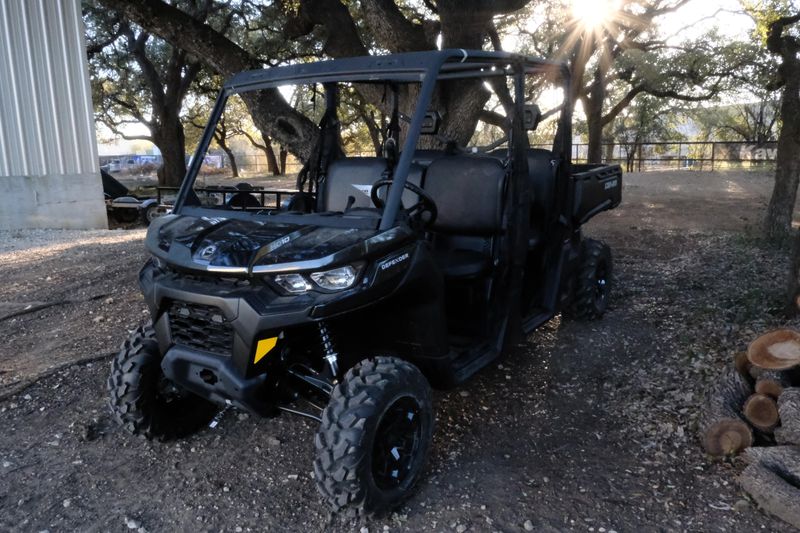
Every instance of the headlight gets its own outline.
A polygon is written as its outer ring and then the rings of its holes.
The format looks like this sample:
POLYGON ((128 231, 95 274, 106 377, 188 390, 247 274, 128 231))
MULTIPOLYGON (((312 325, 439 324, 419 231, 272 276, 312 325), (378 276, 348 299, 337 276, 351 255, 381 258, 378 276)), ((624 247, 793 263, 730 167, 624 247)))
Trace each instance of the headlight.
POLYGON ((346 289, 350 287, 355 283, 358 271, 352 266, 348 265, 323 272, 316 272, 309 274, 312 280, 323 289, 336 291, 346 289))
POLYGON ((300 274, 296 273, 290 273, 288 274, 280 274, 275 276, 274 280, 277 284, 290 293, 294 294, 298 294, 306 292, 312 288, 311 284, 300 274))

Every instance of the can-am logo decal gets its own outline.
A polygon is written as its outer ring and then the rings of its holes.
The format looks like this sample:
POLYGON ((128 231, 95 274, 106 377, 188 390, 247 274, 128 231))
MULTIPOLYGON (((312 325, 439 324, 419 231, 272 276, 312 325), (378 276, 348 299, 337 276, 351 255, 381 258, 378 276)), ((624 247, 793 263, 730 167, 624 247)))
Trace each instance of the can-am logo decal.
POLYGON ((213 256, 217 249, 218 248, 214 245, 211 245, 207 246, 201 250, 199 256, 201 259, 210 260, 212 256, 213 256))
POLYGON ((352 186, 364 194, 369 197, 371 192, 372 187, 371 185, 353 184, 352 185, 352 186))
POLYGON ((408 259, 409 257, 409 253, 404 253, 399 256, 392 259, 388 260, 380 266, 382 271, 392 267, 408 259))
POLYGON ((618 187, 618 180, 614 179, 614 180, 607 182, 604 186, 604 190, 607 190, 618 187))

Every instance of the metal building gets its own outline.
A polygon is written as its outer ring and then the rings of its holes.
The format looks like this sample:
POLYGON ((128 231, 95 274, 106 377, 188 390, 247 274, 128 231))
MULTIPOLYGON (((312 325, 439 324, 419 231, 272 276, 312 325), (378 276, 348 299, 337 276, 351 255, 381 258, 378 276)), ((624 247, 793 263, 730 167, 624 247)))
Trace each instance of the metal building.
POLYGON ((0 0, 0 229, 23 228, 106 228, 107 223, 100 177, 80 0, 0 0))

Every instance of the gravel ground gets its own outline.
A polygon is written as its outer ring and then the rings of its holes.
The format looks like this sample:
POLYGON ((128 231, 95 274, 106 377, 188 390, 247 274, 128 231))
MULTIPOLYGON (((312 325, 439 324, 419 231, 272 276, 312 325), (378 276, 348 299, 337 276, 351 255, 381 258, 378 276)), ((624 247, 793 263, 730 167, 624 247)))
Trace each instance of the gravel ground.
POLYGON ((785 531, 787 526, 757 511, 733 483, 741 461, 711 462, 703 454, 693 430, 707 383, 735 352, 765 329, 789 324, 777 314, 787 263, 786 253, 766 247, 750 236, 765 204, 770 180, 756 174, 663 173, 626 176, 625 204, 619 209, 596 218, 586 229, 609 243, 615 252, 616 287, 607 316, 589 324, 553 319, 513 352, 457 390, 436 393, 437 429, 431 461, 415 496, 395 514, 367 522, 351 523, 330 515, 316 496, 311 474, 313 422, 291 417, 264 420, 227 410, 218 426, 176 443, 152 443, 130 437, 113 426, 105 404, 104 381, 108 370, 107 355, 145 316, 134 278, 143 259, 142 230, 99 232, 23 232, 0 234, 0 428, 0 530, 158 531, 162 530, 415 531, 785 531))

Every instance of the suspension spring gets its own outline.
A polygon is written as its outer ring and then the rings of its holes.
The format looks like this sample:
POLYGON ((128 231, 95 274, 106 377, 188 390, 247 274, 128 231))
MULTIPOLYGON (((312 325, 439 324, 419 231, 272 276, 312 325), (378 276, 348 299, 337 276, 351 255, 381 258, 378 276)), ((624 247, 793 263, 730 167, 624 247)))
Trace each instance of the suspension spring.
POLYGON ((320 321, 318 324, 319 331, 323 349, 325 354, 324 357, 330 368, 334 380, 336 380, 338 373, 338 355, 334 348, 332 337, 327 325, 324 321, 320 321))

